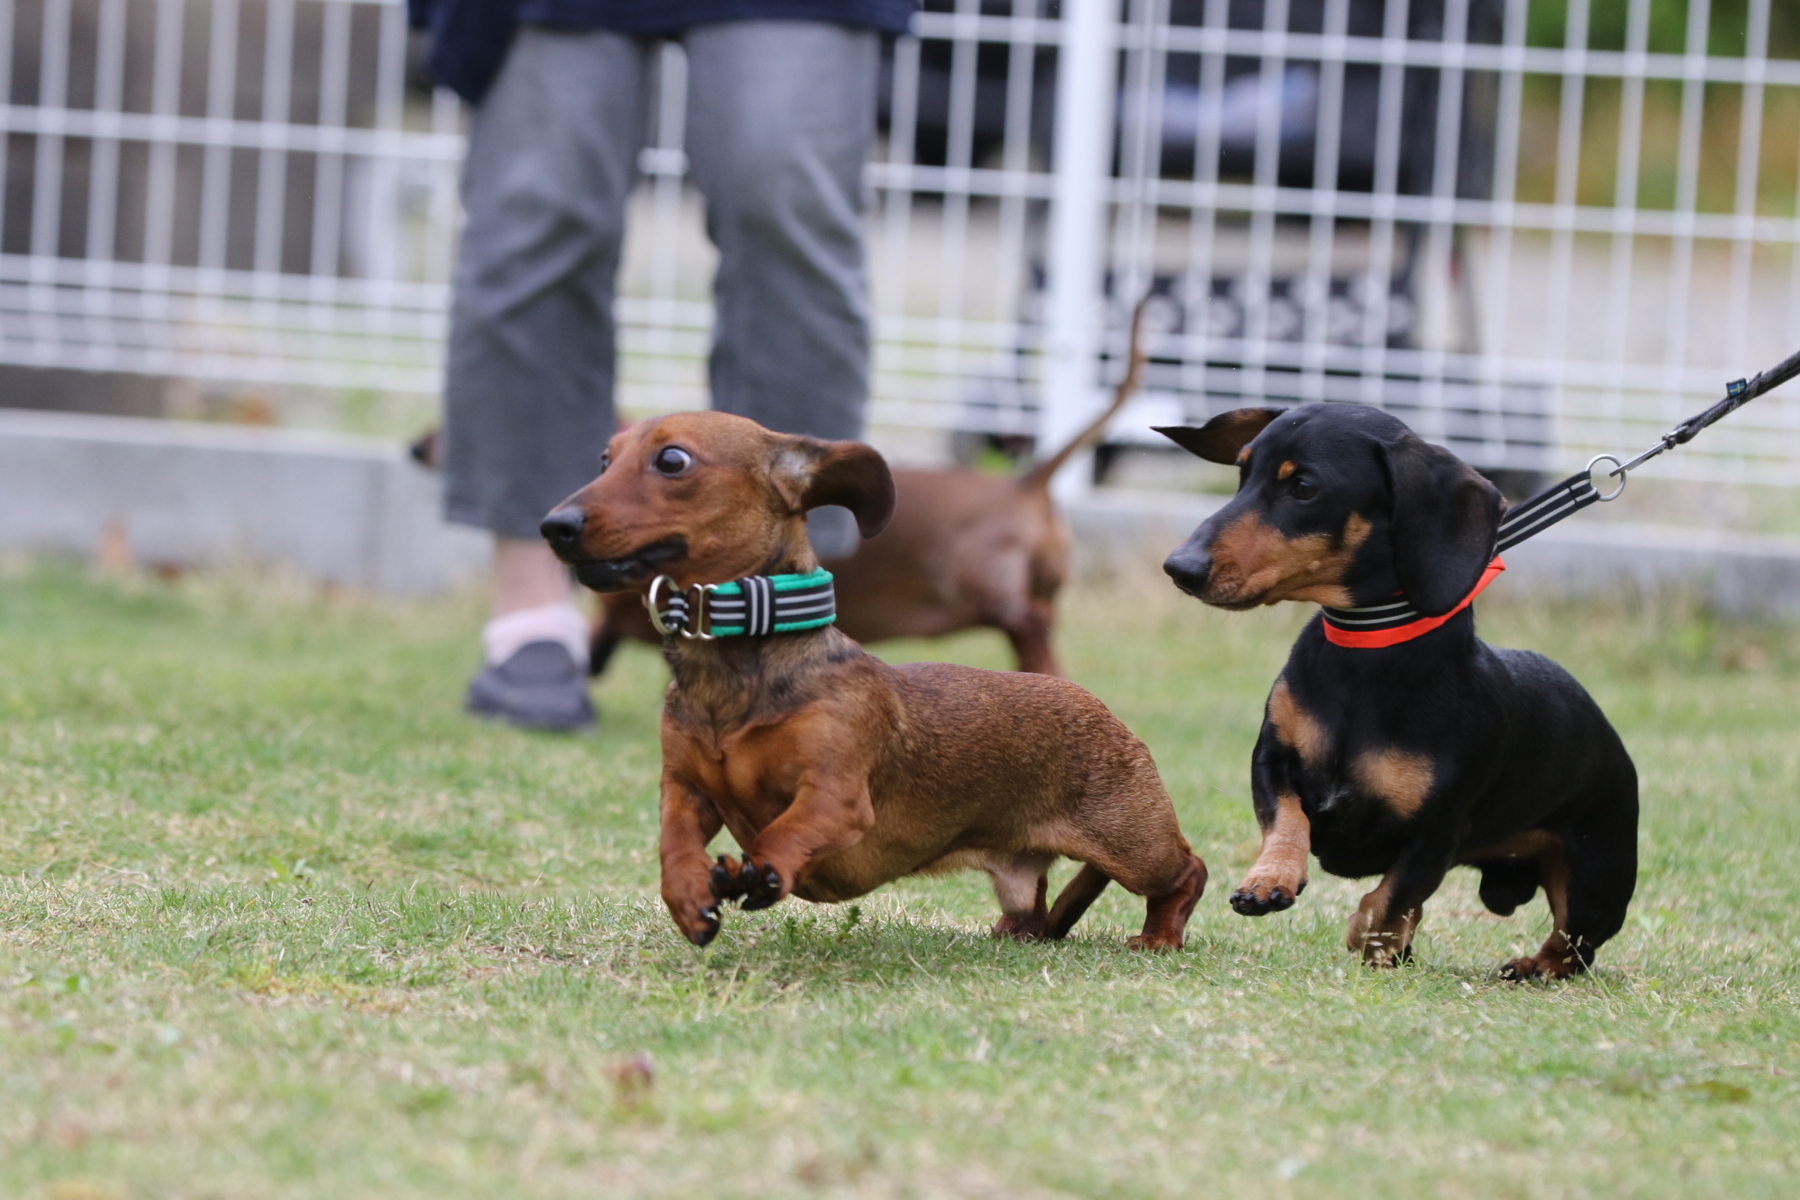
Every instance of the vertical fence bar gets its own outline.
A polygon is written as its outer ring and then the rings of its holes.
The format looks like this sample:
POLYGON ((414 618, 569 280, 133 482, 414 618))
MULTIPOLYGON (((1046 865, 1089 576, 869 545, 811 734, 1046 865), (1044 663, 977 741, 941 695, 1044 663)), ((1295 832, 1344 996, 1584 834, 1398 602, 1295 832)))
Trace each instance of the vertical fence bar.
POLYGON ((1542 336, 1543 359, 1551 365, 1558 405, 1566 411, 1569 407, 1566 384, 1567 331, 1574 251, 1574 221, 1577 205, 1586 77, 1585 70, 1589 34, 1590 0, 1570 0, 1565 26, 1564 61, 1560 99, 1554 202, 1554 226, 1551 238, 1549 292, 1544 304, 1547 320, 1542 336))
MULTIPOLYGON (((1099 296, 1102 292, 1102 245, 1113 125, 1117 0, 1064 0, 1058 64, 1047 310, 1042 397, 1037 432, 1039 450, 1047 455, 1075 434, 1095 410, 1099 296)), ((1083 455, 1081 461, 1058 474, 1052 488, 1065 501, 1084 493, 1091 485, 1091 457, 1083 455)))
MULTIPOLYGON (((1207 357, 1213 345, 1212 289, 1219 207, 1215 192, 1191 210, 1187 264, 1189 287, 1186 307, 1188 314, 1186 333, 1181 349, 1183 364, 1180 382, 1185 389, 1206 395, 1208 384, 1207 357)), ((1201 119, 1196 132, 1194 176, 1197 196, 1203 197, 1218 184, 1221 143, 1220 122, 1201 119)), ((1201 56, 1198 104, 1200 114, 1222 112, 1226 58, 1222 51, 1201 56)), ((1203 18, 1206 29, 1225 30, 1229 20, 1229 0, 1207 0, 1203 18)))
POLYGON ((1154 195, 1160 171, 1166 52, 1167 0, 1134 0, 1130 11, 1131 47, 1126 57, 1125 101, 1120 120, 1120 184, 1112 248, 1113 307, 1121 313, 1128 312, 1154 279, 1157 211, 1154 195))
POLYGON ((1684 382, 1691 315, 1689 291, 1692 283, 1695 219, 1698 200, 1699 166, 1705 104, 1705 72, 1711 0, 1689 0, 1676 185, 1676 230, 1673 242, 1665 333, 1666 339, 1665 374, 1662 392, 1662 417, 1667 420, 1677 420, 1684 382))
MULTIPOLYGON (((140 315, 155 320, 167 320, 172 259, 176 165, 176 143, 165 135, 151 141, 146 196, 144 260, 147 268, 139 295, 140 315)), ((184 0, 158 0, 154 57, 152 111, 161 129, 168 129, 179 115, 185 8, 184 0)))
POLYGON ((963 301, 970 222, 971 195, 970 191, 976 97, 976 73, 980 43, 972 22, 980 16, 979 0, 956 0, 956 33, 952 41, 948 123, 939 238, 937 318, 935 322, 935 355, 938 372, 951 379, 960 371, 963 343, 963 301))
POLYGON ((1384 9, 1383 56, 1380 73, 1374 182, 1372 188, 1367 269, 1364 278, 1360 398, 1366 403, 1380 403, 1385 382, 1391 313, 1396 201, 1398 196, 1405 75, 1403 51, 1409 35, 1410 0, 1390 0, 1384 9))
MULTIPOLYGON (((393 329, 399 223, 396 162, 390 154, 377 154, 367 164, 371 176, 365 218, 369 235, 369 267, 372 283, 368 294, 373 326, 385 333, 393 329)), ((386 144, 397 145, 403 128, 405 47, 406 43, 405 9, 391 4, 380 7, 375 86, 375 128, 386 144)))
MULTIPOLYGON (((1621 81, 1621 114, 1612 217, 1613 230, 1609 270, 1605 356, 1613 361, 1627 361, 1632 285, 1634 275, 1642 152, 1646 62, 1651 0, 1632 0, 1627 21, 1626 50, 1626 73, 1621 81)), ((1599 413, 1608 425, 1616 425, 1623 411, 1624 391, 1616 382, 1604 390, 1599 413)))
MULTIPOLYGON (((118 138, 100 137, 93 139, 88 205, 84 270, 84 309, 88 318, 84 337, 96 366, 110 365, 117 353, 118 326, 113 314, 112 295, 118 207, 120 143, 118 138)), ((101 0, 98 14, 94 107, 96 114, 117 115, 122 109, 126 42, 127 0, 101 0)))
MULTIPOLYGON (((31 221, 28 305, 34 357, 53 359, 61 337, 57 319, 56 264, 60 241, 65 141, 60 135, 41 133, 36 137, 31 221)), ((71 8, 69 0, 45 0, 40 44, 39 111, 62 112, 67 103, 71 8)))
POLYGON ((1496 365, 1509 350, 1507 333, 1511 327, 1511 312, 1518 180, 1523 98, 1523 61, 1528 0, 1507 0, 1502 35, 1507 64, 1501 75, 1495 141, 1495 169, 1493 192, 1496 224, 1488 238, 1488 284, 1481 338, 1483 386, 1488 404, 1501 404, 1496 365))
POLYGON ((1468 38, 1469 0, 1445 0, 1445 18, 1439 34, 1445 54, 1445 66, 1437 72, 1437 101, 1433 132, 1433 172, 1430 188, 1430 220, 1426 223, 1422 267, 1415 262, 1414 298, 1419 307, 1415 317, 1422 355, 1421 401, 1427 414, 1422 433, 1444 439, 1449 436, 1445 406, 1446 356, 1451 347, 1454 304, 1452 260, 1456 226, 1453 215, 1458 191, 1466 54, 1468 38))
MULTIPOLYGON (((273 297, 282 267, 282 252, 285 230, 288 149, 264 149, 259 152, 257 195, 254 230, 253 267, 257 277, 255 287, 260 296, 273 297)), ((276 128, 285 127, 291 118, 291 84, 294 50, 294 0, 267 0, 262 86, 263 90, 262 119, 265 125, 276 128)), ((272 309, 263 309, 263 320, 276 319, 272 309)))
MULTIPOLYGON (((310 292, 317 305, 336 292, 336 282, 342 269, 344 182, 345 156, 340 153, 328 151, 316 155, 310 254, 310 292)), ((323 17, 317 124, 321 130, 342 131, 347 124, 350 40, 352 12, 349 3, 325 3, 323 17)))
MULTIPOLYGON (((0 0, 0 103, 10 107, 12 100, 15 7, 14 0, 0 0)), ((11 133, 0 129, 0 260, 4 259, 4 234, 7 210, 6 197, 8 192, 11 140, 11 133)), ((6 322, 0 321, 0 349, 6 349, 10 342, 6 322)))
POLYGON ((217 127, 235 117, 239 0, 216 0, 211 10, 212 24, 209 48, 206 116, 212 125, 204 151, 199 234, 199 259, 205 291, 222 290, 229 232, 232 150, 217 137, 217 127))
MULTIPOLYGON (((1013 34, 1008 48, 1006 102, 1002 155, 1005 189, 1000 201, 997 228, 996 260, 1003 274, 996 287, 993 320, 998 327, 1011 326, 1020 319, 1021 288, 1024 272, 1027 190, 1031 151, 1030 136, 1034 90, 1038 0, 1015 0, 1013 34), (1029 7, 1030 15, 1020 20, 1019 9, 1029 7)), ((992 346, 999 351, 1017 339, 1002 336, 992 346)))
POLYGON ((1307 401, 1323 401, 1326 396, 1325 365, 1330 342, 1331 279, 1337 230, 1340 149, 1346 72, 1344 39, 1348 31, 1349 0, 1326 0, 1322 31, 1327 45, 1320 65, 1306 271, 1302 299, 1302 348, 1300 397, 1307 401))
POLYGON ((1247 397, 1263 398, 1267 390, 1265 371, 1269 347, 1276 217, 1270 202, 1279 181, 1286 72, 1287 0, 1265 0, 1262 54, 1258 60, 1256 125, 1253 158, 1253 180, 1256 191, 1255 207, 1250 215, 1248 253, 1243 282, 1244 328, 1242 363, 1243 389, 1247 397))
POLYGON ((1728 289, 1727 362, 1733 370, 1749 369, 1746 350, 1750 320, 1750 298, 1753 280, 1752 248, 1761 154, 1764 93, 1770 18, 1770 0, 1750 0, 1745 55, 1746 81, 1741 92, 1737 174, 1734 201, 1734 228, 1728 289))
POLYGON ((909 311, 909 261, 912 197, 911 173, 916 160, 917 106, 919 82, 920 38, 906 35, 895 40, 887 162, 897 172, 884 193, 883 232, 885 275, 882 285, 883 306, 893 317, 899 344, 897 351, 903 363, 909 338, 906 317, 909 311))

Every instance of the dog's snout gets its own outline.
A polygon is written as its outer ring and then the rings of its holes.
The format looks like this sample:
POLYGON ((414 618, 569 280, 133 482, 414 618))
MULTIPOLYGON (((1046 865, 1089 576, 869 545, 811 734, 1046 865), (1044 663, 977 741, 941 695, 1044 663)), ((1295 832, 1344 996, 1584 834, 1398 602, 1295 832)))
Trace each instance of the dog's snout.
POLYGON ((540 524, 540 533, 559 555, 574 549, 582 532, 584 524, 584 515, 581 509, 572 505, 567 505, 550 513, 540 524))
POLYGON ((1182 591, 1197 596, 1205 587, 1211 572, 1213 564, 1211 555, 1205 551, 1184 545, 1168 556, 1163 565, 1164 571, 1182 591))

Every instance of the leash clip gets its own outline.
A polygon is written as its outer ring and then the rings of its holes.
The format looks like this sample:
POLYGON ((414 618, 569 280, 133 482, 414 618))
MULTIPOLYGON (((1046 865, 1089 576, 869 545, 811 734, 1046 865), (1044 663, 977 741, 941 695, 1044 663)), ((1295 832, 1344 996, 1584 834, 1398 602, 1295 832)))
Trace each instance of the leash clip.
POLYGON ((1618 486, 1609 493, 1602 493, 1595 487, 1596 498, 1601 502, 1607 502, 1615 499, 1625 490, 1629 468, 1616 457, 1610 454, 1600 454, 1591 459, 1587 466, 1590 486, 1592 486, 1592 477, 1596 466, 1604 462, 1610 462, 1614 469, 1606 473, 1618 479, 1618 486))
POLYGON ((678 634, 689 640, 715 640, 715 635, 710 632, 711 620, 709 595, 721 585, 695 583, 684 590, 678 589, 670 576, 662 575, 654 578, 643 599, 653 627, 664 637, 678 634), (669 606, 666 614, 662 606, 666 600, 669 606))

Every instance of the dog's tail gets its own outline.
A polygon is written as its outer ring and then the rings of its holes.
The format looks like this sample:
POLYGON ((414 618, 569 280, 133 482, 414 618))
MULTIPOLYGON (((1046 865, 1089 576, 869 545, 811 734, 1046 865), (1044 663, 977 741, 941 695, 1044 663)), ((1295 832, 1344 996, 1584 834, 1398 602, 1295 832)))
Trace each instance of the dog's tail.
POLYGON ((1146 360, 1142 345, 1142 321, 1150 299, 1147 294, 1134 308, 1129 331, 1129 360, 1125 376, 1116 387, 1111 404, 1090 424, 1053 455, 1039 462, 1021 478, 1021 484, 1028 487, 1045 487, 1056 473, 1078 452, 1100 436, 1107 424, 1129 401, 1139 388, 1146 360))

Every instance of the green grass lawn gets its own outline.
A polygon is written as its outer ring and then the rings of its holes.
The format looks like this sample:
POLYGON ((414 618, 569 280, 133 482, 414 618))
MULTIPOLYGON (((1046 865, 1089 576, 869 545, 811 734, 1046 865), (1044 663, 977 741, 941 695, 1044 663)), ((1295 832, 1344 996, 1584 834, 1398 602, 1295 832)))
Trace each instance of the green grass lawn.
MULTIPOLYGON (((1230 913, 1224 899, 1257 848, 1246 771, 1262 699, 1304 612, 1212 613, 1148 579, 1124 596, 1085 591, 1064 607, 1066 661, 1152 748, 1213 882, 1180 954, 1141 957, 1123 949, 1142 908, 1114 888, 1065 945, 994 944, 985 878, 902 882, 852 906, 735 911, 708 953, 680 941, 656 898, 654 799, 660 660, 633 647, 598 691, 605 727, 592 739, 557 739, 474 725, 458 712, 480 613, 470 600, 412 605, 327 596, 250 579, 102 580, 64 567, 0 570, 0 1196, 65 1200, 136 1197, 414 1197, 1157 1196, 1356 1197, 1793 1196, 1800 1167, 1800 878, 1800 632, 1719 624, 1677 606, 1547 609, 1483 601, 1489 639, 1551 652, 1589 685, 1623 732, 1645 784, 1641 883, 1632 918, 1591 976, 1558 986, 1502 986, 1494 968, 1545 935, 1541 900, 1507 921, 1485 915, 1462 873, 1428 907, 1415 965, 1379 976, 1356 967, 1341 941, 1358 886, 1319 876, 1295 911, 1253 922, 1230 913), (648 1094, 617 1081, 638 1054, 654 1063, 648 1094)), ((973 636, 884 653, 1005 665, 997 638, 973 636)))

